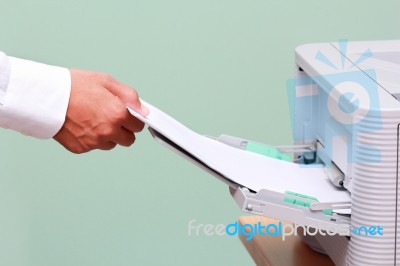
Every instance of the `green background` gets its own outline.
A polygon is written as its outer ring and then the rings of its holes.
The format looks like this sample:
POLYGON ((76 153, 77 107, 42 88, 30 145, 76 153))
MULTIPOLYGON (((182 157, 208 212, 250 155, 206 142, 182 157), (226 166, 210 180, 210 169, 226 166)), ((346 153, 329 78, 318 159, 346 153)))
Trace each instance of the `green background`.
MULTIPOLYGON (((54 1, 1 1, 0 5, 0 49, 10 55, 62 66, 108 72, 121 81, 137 88, 142 97, 198 132, 215 136, 224 133, 272 144, 290 144, 291 140, 285 83, 294 74, 294 47, 303 43, 337 41, 340 37, 352 40, 400 39, 400 1, 297 1, 238 0, 115 1, 54 1)), ((227 224, 235 221, 242 214, 230 196, 225 185, 153 141, 147 131, 139 135, 133 148, 117 148, 109 152, 97 151, 82 155, 71 155, 54 141, 41 141, 6 130, 0 130, 0 265, 58 266, 73 265, 251 265, 252 260, 236 237, 187 236, 188 222, 194 218, 197 223, 227 224)))

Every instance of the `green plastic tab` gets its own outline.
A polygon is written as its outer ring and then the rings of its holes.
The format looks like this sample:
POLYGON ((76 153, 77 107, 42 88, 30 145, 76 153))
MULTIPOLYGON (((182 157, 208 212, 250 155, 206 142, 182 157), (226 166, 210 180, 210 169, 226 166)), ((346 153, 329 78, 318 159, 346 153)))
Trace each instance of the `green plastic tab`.
POLYGON ((289 195, 293 195, 298 197, 305 198, 311 200, 317 201, 318 202, 317 198, 310 196, 294 192, 289 191, 285 191, 285 194, 289 195))
MULTIPOLYGON (((290 204, 293 204, 305 207, 310 207, 311 202, 300 201, 302 200, 294 199, 289 197, 285 197, 283 201, 290 204)), ((317 199, 317 198, 311 196, 298 193, 289 191, 285 191, 286 196, 287 195, 290 195, 306 199, 316 202, 320 202, 317 199)), ((327 210, 323 210, 322 212, 327 215, 332 215, 333 211, 330 209, 325 209, 327 210)))
POLYGON ((279 152, 276 148, 257 143, 251 142, 247 142, 246 149, 248 151, 260 154, 269 157, 281 160, 287 161, 291 161, 291 157, 289 155, 279 152))

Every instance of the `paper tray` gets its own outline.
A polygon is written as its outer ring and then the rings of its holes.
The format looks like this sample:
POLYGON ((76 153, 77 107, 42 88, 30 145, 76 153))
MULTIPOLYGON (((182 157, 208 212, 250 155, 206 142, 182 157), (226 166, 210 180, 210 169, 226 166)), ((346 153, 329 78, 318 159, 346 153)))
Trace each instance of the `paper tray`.
POLYGON ((256 192, 262 189, 266 189, 282 193, 286 191, 290 191, 315 197, 321 202, 337 202, 350 201, 350 195, 348 191, 333 186, 321 167, 315 166, 307 166, 285 161, 278 160, 254 153, 232 147, 218 141, 196 133, 155 107, 143 101, 141 102, 151 111, 147 117, 143 117, 132 110, 128 108, 133 115, 151 127, 153 136, 157 138, 160 142, 196 164, 207 171, 234 188, 241 187, 246 187, 256 192))

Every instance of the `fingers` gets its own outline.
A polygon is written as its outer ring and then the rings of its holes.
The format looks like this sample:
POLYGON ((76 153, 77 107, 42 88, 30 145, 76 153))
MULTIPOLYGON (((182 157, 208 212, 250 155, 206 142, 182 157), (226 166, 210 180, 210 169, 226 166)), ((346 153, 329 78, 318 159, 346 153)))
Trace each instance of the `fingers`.
POLYGON ((149 110, 145 106, 141 104, 138 94, 137 94, 136 90, 133 89, 127 86, 116 81, 111 77, 107 76, 105 84, 106 89, 107 89, 112 93, 118 97, 124 104, 131 108, 138 113, 143 116, 147 116, 149 114, 149 110))
POLYGON ((116 144, 123 146, 128 147, 132 145, 135 141, 136 138, 135 137, 134 133, 124 128, 120 128, 122 129, 119 132, 119 133, 114 140, 116 144))
POLYGON ((124 128, 120 128, 120 129, 116 135, 115 133, 115 136, 109 138, 109 140, 105 140, 102 144, 98 145, 97 149, 106 150, 110 150, 116 147, 116 145, 119 145, 127 147, 131 146, 135 141, 135 134, 130 131, 124 128))
POLYGON ((144 123, 135 117, 125 108, 126 114, 124 119, 121 124, 122 124, 123 127, 129 131, 134 132, 138 132, 142 131, 144 127, 144 123))
POLYGON ((107 101, 109 105, 114 106, 107 111, 108 119, 107 123, 104 123, 102 127, 97 130, 100 135, 99 139, 103 144, 100 149, 106 150, 115 147, 116 144, 127 147, 133 144, 135 140, 134 132, 140 132, 144 127, 144 123, 139 120, 131 114, 121 100, 117 97, 113 95, 109 92, 106 92, 110 94, 111 98, 107 101), (114 147, 111 143, 115 143, 114 147))
POLYGON ((105 150, 110 150, 116 147, 117 143, 110 141, 105 143, 104 143, 98 147, 98 149, 105 150))

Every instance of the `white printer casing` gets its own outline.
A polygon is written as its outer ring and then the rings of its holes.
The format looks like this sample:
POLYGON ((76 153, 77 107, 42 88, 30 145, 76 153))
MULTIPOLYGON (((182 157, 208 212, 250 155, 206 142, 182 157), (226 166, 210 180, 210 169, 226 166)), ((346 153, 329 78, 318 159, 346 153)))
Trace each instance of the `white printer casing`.
POLYGON ((351 228, 370 227, 380 225, 383 229, 383 235, 375 236, 351 233, 350 238, 342 236, 318 236, 314 237, 337 265, 395 265, 400 262, 400 242, 399 205, 399 141, 400 103, 398 99, 400 88, 400 41, 344 42, 315 44, 302 45, 296 49, 297 79, 311 79, 311 82, 299 82, 295 84, 294 109, 293 120, 295 144, 308 144, 317 141, 321 148, 316 154, 324 163, 336 165, 344 174, 344 187, 351 193, 351 228), (300 98, 310 96, 306 103, 300 98))

